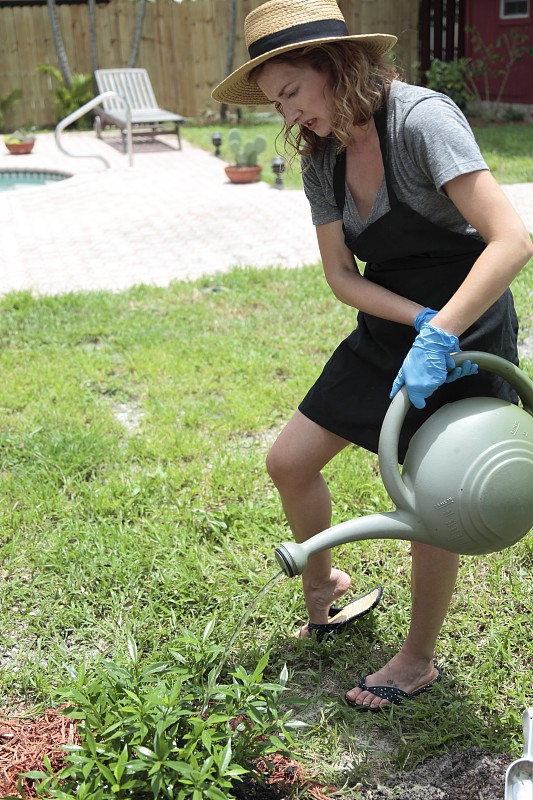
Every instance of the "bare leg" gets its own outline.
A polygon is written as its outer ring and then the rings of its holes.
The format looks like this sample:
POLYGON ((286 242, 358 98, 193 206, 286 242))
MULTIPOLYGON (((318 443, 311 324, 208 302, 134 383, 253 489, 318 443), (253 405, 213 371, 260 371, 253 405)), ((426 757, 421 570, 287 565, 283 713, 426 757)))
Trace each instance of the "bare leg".
MULTIPOLYGON (((408 635, 400 651, 379 671, 367 677, 367 686, 393 686, 408 692, 412 692, 435 677, 435 672, 433 664, 435 644, 445 617, 452 597, 459 565, 459 556, 434 547, 418 543, 412 543, 412 612, 411 623, 408 635)), ((347 698, 353 702, 374 707, 389 703, 369 692, 356 687, 347 693, 347 698)))
MULTIPOLYGON (((331 526, 331 498, 325 481, 320 471, 331 459, 350 443, 317 425, 298 411, 284 429, 273 446, 267 458, 267 469, 280 494, 286 516, 296 541, 303 541, 331 526)), ((325 551, 310 558, 302 576, 304 594, 310 621, 318 624, 327 623, 330 604, 349 589, 351 581, 347 574, 332 568, 331 551, 325 551)), ((309 636, 307 625, 299 633, 303 636, 309 636)))

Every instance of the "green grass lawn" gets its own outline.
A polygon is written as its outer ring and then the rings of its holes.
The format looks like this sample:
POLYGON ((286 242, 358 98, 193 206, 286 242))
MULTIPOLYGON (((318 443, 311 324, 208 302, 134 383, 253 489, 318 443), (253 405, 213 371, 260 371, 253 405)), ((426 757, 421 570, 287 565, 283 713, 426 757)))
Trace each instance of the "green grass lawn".
MULTIPOLYGON (((140 287, 118 294, 99 292, 32 299, 28 293, 12 294, 1 300, 0 475, 2 480, 1 537, 0 689, 4 708, 37 708, 57 701, 56 687, 69 684, 71 669, 109 659, 127 662, 128 638, 133 635, 144 663, 182 658, 180 635, 202 639, 207 622, 215 620, 210 640, 223 649, 251 598, 277 573, 273 549, 290 536, 277 496, 265 473, 264 459, 269 446, 338 341, 353 328, 356 313, 334 300, 317 265, 299 270, 244 269, 164 289, 140 287)), ((358 676, 379 667, 401 643, 409 618, 409 554, 406 542, 376 541, 338 547, 335 561, 352 574, 357 594, 381 583, 385 588, 382 606, 347 635, 320 645, 287 637, 306 617, 298 579, 282 581, 261 598, 232 649, 223 676, 240 665, 251 671, 267 649, 271 654, 267 677, 275 680, 286 663, 290 675, 284 705, 309 725, 297 738, 294 754, 309 772, 336 785, 383 778, 389 770, 408 769, 431 756, 472 746, 519 755, 522 746, 521 713, 533 700, 531 692, 531 644, 533 540, 531 536, 503 553, 463 560, 460 581, 437 649, 445 680, 417 703, 380 716, 357 714, 341 701, 358 676)), ((378 477, 376 457, 352 446, 326 470, 333 491, 335 522, 392 507, 378 477)), ((518 309, 526 333, 531 324, 532 264, 514 282, 518 309)), ((533 376, 533 363, 525 359, 523 366, 533 376)))
MULTIPOLYGON (((529 124, 494 124, 474 125, 473 129, 484 156, 497 181, 503 184, 533 182, 533 150, 531 146, 533 126, 529 124)), ((271 170, 271 159, 278 154, 284 155, 284 142, 278 135, 281 127, 278 121, 256 124, 247 123, 240 126, 244 138, 254 138, 259 134, 264 135, 268 143, 267 151, 259 156, 259 161, 263 166, 262 179, 272 185, 276 179, 271 170)), ((193 144, 214 153, 211 139, 213 132, 220 131, 223 138, 221 157, 227 162, 232 162, 232 154, 227 145, 227 134, 233 125, 219 123, 215 125, 196 126, 189 124, 183 128, 183 137, 193 144)), ((302 188, 302 183, 298 159, 283 178, 285 188, 302 188)))
POLYGON ((480 126, 474 125, 473 130, 485 158, 496 180, 502 184, 533 182, 533 149, 531 145, 533 134, 533 124, 515 124, 504 124, 480 126))

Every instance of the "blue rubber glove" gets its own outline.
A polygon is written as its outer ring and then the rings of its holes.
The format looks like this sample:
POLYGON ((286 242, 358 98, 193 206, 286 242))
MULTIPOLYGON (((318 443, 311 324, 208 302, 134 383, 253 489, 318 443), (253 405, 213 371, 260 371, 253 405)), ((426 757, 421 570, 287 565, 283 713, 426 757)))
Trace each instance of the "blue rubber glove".
POLYGON ((421 332, 420 331, 424 323, 429 323, 438 312, 438 311, 426 307, 415 317, 414 322, 414 326, 417 332, 421 332))
POLYGON ((473 363, 469 360, 465 360, 460 366, 457 366, 449 371, 446 378, 446 383, 450 383, 462 377, 477 374, 478 370, 478 363, 473 363))
POLYGON ((450 353, 459 351, 459 342, 457 337, 426 322, 421 329, 405 359, 401 368, 394 382, 390 396, 391 400, 395 396, 402 386, 406 385, 410 401, 416 408, 421 409, 425 407, 425 400, 430 396, 443 384, 477 372, 478 365, 467 361, 457 368, 450 353))

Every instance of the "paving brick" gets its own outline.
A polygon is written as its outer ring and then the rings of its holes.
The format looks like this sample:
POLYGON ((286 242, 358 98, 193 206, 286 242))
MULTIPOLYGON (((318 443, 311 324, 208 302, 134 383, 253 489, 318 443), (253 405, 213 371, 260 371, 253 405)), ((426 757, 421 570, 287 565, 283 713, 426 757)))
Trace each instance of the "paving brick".
MULTIPOLYGON (((63 133, 63 144, 72 152, 101 154, 112 164, 107 171, 99 159, 69 158, 58 150, 52 134, 39 134, 33 153, 24 157, 0 153, 0 169, 23 168, 57 170, 71 173, 73 178, 52 185, 0 193, 0 293, 25 289, 41 295, 81 290, 103 289, 120 290, 143 282, 164 287, 174 280, 186 280, 225 271, 235 265, 266 266, 273 264, 294 268, 319 261, 319 252, 305 194, 296 190, 277 190, 264 183, 238 186, 229 183, 223 170, 224 162, 185 142, 181 152, 176 149, 173 136, 163 136, 151 143, 140 143, 135 147, 134 166, 130 168, 115 139, 98 140, 92 133, 63 133)), ((533 183, 503 187, 529 228, 533 232, 533 183)))

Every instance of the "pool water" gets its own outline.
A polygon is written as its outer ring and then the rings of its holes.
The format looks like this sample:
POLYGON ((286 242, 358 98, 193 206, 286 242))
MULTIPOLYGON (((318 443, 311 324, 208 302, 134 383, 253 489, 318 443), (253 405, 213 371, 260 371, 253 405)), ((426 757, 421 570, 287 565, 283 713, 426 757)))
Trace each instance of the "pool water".
POLYGON ((42 186, 51 183, 57 182, 72 177, 69 173, 58 172, 42 170, 30 170, 0 169, 0 192, 6 191, 10 191, 37 186, 42 186))

